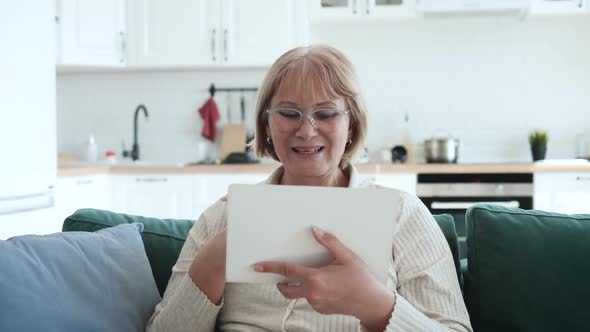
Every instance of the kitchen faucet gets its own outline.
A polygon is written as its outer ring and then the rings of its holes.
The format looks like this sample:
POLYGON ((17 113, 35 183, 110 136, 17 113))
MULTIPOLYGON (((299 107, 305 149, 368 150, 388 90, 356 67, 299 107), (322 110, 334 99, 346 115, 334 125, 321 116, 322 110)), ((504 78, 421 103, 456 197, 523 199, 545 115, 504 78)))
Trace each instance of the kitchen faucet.
POLYGON ((133 161, 135 161, 139 159, 139 148, 138 141, 137 126, 138 114, 140 110, 143 110, 143 112, 146 118, 148 117, 148 113, 146 107, 142 104, 140 104, 136 109, 134 115, 134 139, 132 149, 132 151, 126 150, 123 151, 123 155, 124 157, 128 157, 130 156, 133 161))

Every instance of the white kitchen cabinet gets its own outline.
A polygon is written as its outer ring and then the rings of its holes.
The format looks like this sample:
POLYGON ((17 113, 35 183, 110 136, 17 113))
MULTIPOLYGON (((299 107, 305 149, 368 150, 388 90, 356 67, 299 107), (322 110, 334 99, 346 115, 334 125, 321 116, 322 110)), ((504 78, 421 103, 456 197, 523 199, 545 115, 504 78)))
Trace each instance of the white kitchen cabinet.
POLYGON ((236 65, 270 65, 283 53, 292 48, 306 43, 306 24, 304 7, 307 2, 299 0, 258 0, 254 1, 234 0, 223 0, 221 4, 221 28, 218 32, 220 38, 223 42, 222 47, 218 48, 220 60, 224 63, 236 65))
POLYGON ((58 26, 57 30, 59 35, 59 64, 70 65, 105 66, 123 66, 126 62, 126 0, 55 0, 57 9, 56 20, 58 26))
POLYGON ((415 0, 312 0, 311 11, 313 20, 328 20, 365 19, 381 19, 388 20, 416 18, 415 4, 415 0))
POLYGON ((262 182, 267 179, 270 174, 260 173, 237 173, 233 174, 203 174, 195 175, 193 182, 193 193, 194 197, 193 202, 193 210, 195 214, 200 215, 203 211, 214 203, 220 198, 227 194, 228 188, 231 184, 256 184, 262 182))
POLYGON ((134 66, 207 66, 211 65, 268 66, 280 55, 289 49, 307 43, 306 1, 293 0, 180 0, 172 2, 164 0, 133 0, 131 4, 130 29, 133 39, 131 52, 134 66))
POLYGON ((0 240, 4 240, 14 236, 27 235, 33 234, 38 235, 50 234, 60 232, 62 229, 63 220, 56 219, 56 209, 53 207, 47 208, 11 214, 0 215, 0 240))
POLYGON ((109 209, 109 179, 107 175, 91 175, 85 176, 58 177, 55 189, 55 207, 57 219, 63 222, 69 216, 79 209, 86 208, 109 209))
POLYGON ((590 6, 590 0, 532 0, 531 5, 531 15, 551 15, 574 14, 587 14, 590 6))
POLYGON ((382 173, 375 176, 375 183, 384 186, 401 190, 411 194, 416 194, 417 178, 417 174, 413 173, 382 173))
POLYGON ((359 4, 361 0, 310 0, 311 4, 311 11, 312 19, 348 19, 358 17, 360 17, 360 12, 362 8, 360 8, 359 4))
POLYGON ((221 42, 218 38, 220 7, 218 1, 210 0, 177 0, 173 1, 161 0, 131 0, 130 5, 129 26, 129 33, 131 37, 130 54, 132 64, 140 66, 165 66, 174 65, 181 66, 213 64, 217 62, 216 55, 221 42))
POLYGON ((192 187, 192 175, 152 174, 143 174, 141 175, 111 175, 110 206, 112 211, 128 214, 159 218, 188 219, 194 219, 194 214, 192 210, 192 202, 193 198, 192 187))
POLYGON ((590 214, 590 173, 538 173, 534 175, 534 208, 540 210, 570 214, 576 214, 581 213, 590 214))
POLYGON ((368 17, 378 19, 407 19, 416 18, 416 14, 415 7, 416 7, 415 0, 366 0, 367 8, 369 9, 365 9, 365 13, 368 17))

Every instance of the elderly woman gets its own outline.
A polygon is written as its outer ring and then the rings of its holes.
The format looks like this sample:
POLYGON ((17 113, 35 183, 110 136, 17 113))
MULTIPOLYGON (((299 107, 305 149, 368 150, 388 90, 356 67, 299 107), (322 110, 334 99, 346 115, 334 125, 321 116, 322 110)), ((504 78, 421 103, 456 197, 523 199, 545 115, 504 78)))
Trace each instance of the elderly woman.
MULTIPOLYGON (((450 250, 441 231, 430 213, 417 197, 401 192, 401 211, 395 219, 396 227, 388 284, 384 285, 374 278, 360 258, 330 233, 314 228, 313 235, 335 258, 330 265, 319 268, 311 268, 284 262, 260 262, 252 268, 261 273, 279 273, 301 282, 297 284, 258 285, 225 283, 226 213, 227 198, 223 197, 204 212, 191 230, 173 271, 162 301, 156 307, 147 327, 148 331, 404 331, 471 330, 468 314, 462 298, 450 250)), ((349 162, 354 154, 363 147, 367 124, 366 111, 352 64, 341 52, 329 46, 311 46, 293 49, 281 56, 272 66, 266 76, 259 93, 256 115, 256 150, 259 156, 271 156, 282 164, 264 183, 280 185, 330 186, 357 188, 379 186, 359 180, 359 174, 349 162)))

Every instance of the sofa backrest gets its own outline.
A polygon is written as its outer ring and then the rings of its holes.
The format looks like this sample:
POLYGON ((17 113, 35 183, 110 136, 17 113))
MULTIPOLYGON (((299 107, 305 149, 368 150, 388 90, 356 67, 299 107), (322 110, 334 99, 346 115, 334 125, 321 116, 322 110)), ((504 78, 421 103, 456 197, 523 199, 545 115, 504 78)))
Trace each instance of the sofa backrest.
POLYGON ((62 231, 95 231, 104 228, 126 223, 141 223, 145 226, 142 234, 142 238, 147 257, 148 257, 154 278, 160 294, 162 297, 165 290, 171 274, 172 267, 176 262, 189 231, 195 221, 189 220, 167 219, 161 219, 129 215, 102 210, 94 209, 80 209, 66 219, 63 224, 62 231))
MULTIPOLYGON (((170 277, 172 268, 176 262, 188 233, 195 222, 191 220, 161 219, 129 215, 103 210, 93 209, 80 209, 66 219, 63 225, 63 231, 94 231, 124 223, 144 223, 144 229, 142 236, 145 248, 159 292, 163 295, 170 277)), ((453 217, 448 214, 434 216, 448 243, 452 253, 460 284, 462 284, 458 251, 458 242, 453 217)))
POLYGON ((493 205, 479 205, 471 208, 466 212, 468 269, 465 275, 465 298, 474 330, 479 332, 492 331, 588 331, 588 323, 590 288, 588 281, 590 274, 590 215, 567 215, 531 210, 511 209, 493 205))
POLYGON ((446 239, 451 251, 453 258, 458 279, 461 289, 463 289, 463 277, 461 272, 459 254, 459 250, 458 239, 455 226, 454 218, 449 214, 441 214, 437 215, 432 215, 441 229, 446 239))

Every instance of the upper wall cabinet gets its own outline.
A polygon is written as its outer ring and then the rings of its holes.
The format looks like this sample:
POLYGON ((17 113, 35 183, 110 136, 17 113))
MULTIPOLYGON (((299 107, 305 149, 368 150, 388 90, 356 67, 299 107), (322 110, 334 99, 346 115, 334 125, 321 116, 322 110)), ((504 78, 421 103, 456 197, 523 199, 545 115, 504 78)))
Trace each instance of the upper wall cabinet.
POLYGON ((130 64, 141 66, 152 66, 211 64, 218 60, 213 56, 220 43, 217 37, 218 22, 220 13, 218 6, 213 5, 217 1, 211 0, 178 0, 174 1, 158 0, 131 0, 130 4, 129 25, 129 33, 131 37, 130 64))
POLYGON ((126 0, 56 0, 56 29, 58 45, 57 63, 67 65, 112 66, 123 66, 126 62, 126 0))
POLYGON ((548 15, 571 14, 587 14, 590 7, 590 0, 531 0, 531 15, 548 15))
POLYGON ((222 0, 221 28, 218 32, 219 39, 223 41, 222 47, 218 48, 218 58, 223 63, 238 65, 270 65, 282 54, 293 47, 307 44, 306 29, 306 14, 305 1, 297 0, 222 0))
POLYGON ((140 66, 193 66, 214 65, 265 66, 269 65, 288 49, 307 43, 306 1, 292 0, 179 0, 171 2, 166 0, 131 0, 130 31, 133 41, 131 52, 132 64, 140 66))
POLYGON ((416 17, 415 6, 415 0, 311 0, 312 4, 312 16, 313 20, 350 19, 362 18, 367 19, 408 19, 416 17))

